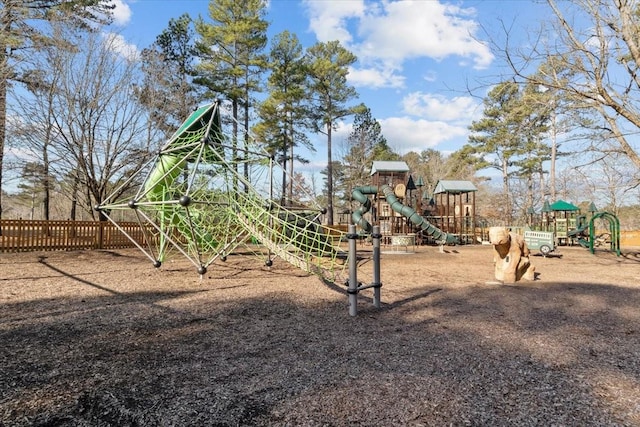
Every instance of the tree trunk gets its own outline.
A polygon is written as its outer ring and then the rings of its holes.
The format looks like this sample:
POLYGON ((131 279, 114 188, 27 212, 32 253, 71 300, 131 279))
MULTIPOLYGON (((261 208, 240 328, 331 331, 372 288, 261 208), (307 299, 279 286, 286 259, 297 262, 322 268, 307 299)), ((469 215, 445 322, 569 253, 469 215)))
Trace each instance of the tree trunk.
POLYGON ((327 214, 327 225, 333 226, 333 176, 332 153, 332 128, 331 123, 327 123, 327 151, 328 155, 327 176, 327 189, 328 195, 327 214))
POLYGON ((512 213, 511 198, 509 186, 509 182, 508 167, 506 158, 502 160, 502 166, 503 188, 503 192, 505 199, 505 219, 508 225, 512 223, 512 213))
POLYGON ((294 158, 294 148, 293 129, 293 125, 290 123, 288 123, 287 128, 289 128, 284 131, 289 133, 288 142, 290 152, 289 159, 289 175, 290 179, 288 187, 288 192, 289 200, 293 200, 293 187, 294 165, 293 166, 294 158))
POLYGON ((281 191, 282 191, 281 198, 281 205, 283 206, 287 206, 287 200, 286 193, 287 183, 286 168, 287 162, 286 155, 287 155, 286 151, 286 146, 282 146, 282 181, 281 186, 282 184, 281 191))
MULTIPOLYGON (((6 111, 7 89, 7 63, 8 59, 6 53, 6 46, 0 38, 0 219, 2 219, 2 214, 3 210, 2 205, 3 173, 4 155, 4 150, 6 135, 6 111)), ((6 34, 6 29, 3 27, 3 34, 6 34)), ((0 226, 0 237, 2 234, 2 229, 0 226)), ((5 28, 8 24, 4 24, 5 28)))
MULTIPOLYGON (((534 178, 533 174, 528 174, 527 177, 527 210, 525 211, 525 215, 527 215, 528 211, 528 210, 533 208, 534 194, 534 178)), ((531 224, 528 224, 533 227, 533 216, 529 219, 531 220, 531 224)))
POLYGON ((244 149, 245 151, 244 155, 243 164, 244 169, 243 171, 246 182, 244 186, 244 192, 248 193, 249 172, 247 158, 248 158, 249 142, 249 103, 248 94, 246 94, 247 98, 245 99, 244 112, 244 149))
POLYGON ((77 213, 77 204, 79 189, 79 178, 76 171, 74 175, 71 192, 72 199, 71 202, 70 216, 70 220, 75 221, 77 213))
POLYGON ((50 204, 51 182, 51 176, 49 159, 48 152, 48 147, 49 135, 47 135, 43 150, 43 212, 45 220, 50 220, 50 204))
POLYGON ((232 166, 234 171, 233 178, 233 192, 239 192, 239 186, 237 174, 238 172, 238 164, 237 166, 238 158, 238 103, 235 98, 232 102, 232 114, 233 118, 232 131, 233 132, 232 139, 232 166))
POLYGON ((553 203, 556 199, 556 168, 557 146, 557 141, 556 118, 555 113, 552 112, 551 131, 551 152, 549 182, 551 200, 553 203))
POLYGON ((540 203, 544 203, 546 191, 545 186, 546 188, 546 184, 544 174, 544 170, 542 164, 540 164, 539 178, 540 186, 539 193, 540 199, 540 203))

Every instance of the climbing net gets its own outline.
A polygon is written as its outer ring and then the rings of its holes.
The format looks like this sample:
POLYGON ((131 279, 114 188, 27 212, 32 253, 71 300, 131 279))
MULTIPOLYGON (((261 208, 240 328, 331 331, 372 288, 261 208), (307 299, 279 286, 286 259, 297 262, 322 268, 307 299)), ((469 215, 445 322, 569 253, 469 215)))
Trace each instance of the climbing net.
POLYGON ((217 260, 224 261, 229 255, 246 254, 262 257, 268 267, 272 264, 272 257, 277 256, 303 270, 318 274, 332 281, 344 275, 346 253, 339 246, 345 234, 323 226, 320 221, 322 210, 316 206, 283 206, 273 184, 274 178, 286 174, 253 138, 244 138, 238 143, 222 131, 219 104, 215 103, 197 109, 167 142, 152 161, 111 194, 98 208, 117 226, 118 212, 125 212, 137 220, 145 235, 142 243, 128 236, 157 267, 176 254, 181 254, 190 260, 202 275, 217 260))

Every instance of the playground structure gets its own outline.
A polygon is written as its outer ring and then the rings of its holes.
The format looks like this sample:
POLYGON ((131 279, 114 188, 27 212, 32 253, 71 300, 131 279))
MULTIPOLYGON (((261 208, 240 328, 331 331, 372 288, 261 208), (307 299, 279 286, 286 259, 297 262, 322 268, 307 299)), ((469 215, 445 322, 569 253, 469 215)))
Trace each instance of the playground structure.
POLYGON ((530 250, 539 250, 541 254, 545 257, 551 253, 555 251, 556 247, 555 237, 553 232, 537 231, 525 230, 523 237, 525 242, 530 250))
MULTIPOLYGON (((220 105, 217 101, 195 110, 161 148, 154 159, 116 188, 96 209, 118 228, 117 219, 124 212, 134 217, 145 235, 144 244, 139 244, 124 229, 119 228, 147 257, 157 269, 174 253, 179 253, 192 262, 202 277, 217 259, 223 261, 231 254, 250 253, 263 258, 266 266, 272 266, 272 256, 277 256, 302 270, 322 276, 326 280, 334 282, 342 276, 346 265, 344 261, 348 256, 349 278, 347 282, 351 316, 356 314, 356 297, 359 291, 370 287, 374 288, 374 305, 380 306, 379 243, 383 235, 360 215, 357 222, 371 237, 374 243, 374 283, 362 286, 357 280, 355 240, 358 236, 354 229, 348 234, 322 225, 321 216, 327 211, 322 208, 284 201, 284 194, 275 194, 274 177, 287 175, 274 161, 274 156, 264 151, 259 143, 244 134, 242 147, 238 137, 227 135, 222 131, 220 105), (339 247, 341 241, 349 241, 349 254, 339 247)), ((405 195, 388 185, 368 187, 354 194, 362 204, 362 214, 372 206, 366 194, 374 194, 394 212, 392 218, 404 217, 402 226, 417 227, 441 244, 454 243, 457 238, 434 227, 411 207, 403 205, 399 199, 405 195)))
POLYGON ((351 199, 361 204, 352 214, 352 223, 357 225, 366 233, 371 233, 373 223, 379 226, 383 245, 402 246, 408 247, 416 244, 416 236, 420 239, 430 239, 440 245, 458 243, 458 238, 454 234, 448 233, 431 224, 428 219, 421 215, 422 209, 421 194, 412 194, 417 188, 408 172, 409 169, 405 162, 397 161, 390 162, 374 161, 372 167, 372 180, 374 185, 358 187, 352 191, 351 199), (367 219, 367 213, 371 220, 367 219), (373 196, 373 203, 370 197, 373 196))
POLYGON ((248 136, 235 139, 222 131, 220 103, 216 101, 195 110, 164 145, 152 161, 116 189, 96 208, 118 227, 116 212, 122 211, 131 212, 144 232, 146 245, 135 244, 157 267, 175 253, 183 255, 193 263, 202 277, 215 260, 223 261, 232 253, 249 253, 263 258, 266 266, 271 266, 274 255, 303 270, 333 281, 344 272, 346 253, 338 246, 346 234, 335 230, 329 233, 319 220, 326 211, 317 206, 275 202, 285 198, 275 192, 274 177, 285 174, 270 155, 254 140, 248 136))
POLYGON ((588 221, 586 215, 581 215, 577 217, 577 229, 568 231, 568 236, 575 239, 582 246, 589 249, 592 254, 595 253, 595 247, 601 243, 600 238, 596 236, 596 228, 595 221, 599 219, 605 220, 608 224, 610 250, 616 253, 617 256, 621 256, 620 243, 620 223, 618 218, 610 212, 595 212, 588 221))
MULTIPOLYGON (((418 227, 420 231, 431 237, 440 245, 457 243, 457 239, 454 235, 448 234, 430 224, 426 219, 418 214, 414 209, 409 206, 402 204, 393 189, 388 185, 383 185, 379 190, 376 186, 359 187, 353 190, 352 199, 362 203, 361 207, 354 211, 353 216, 353 222, 359 226, 366 232, 371 232, 373 226, 365 219, 364 214, 369 211, 371 205, 371 201, 366 195, 377 195, 381 192, 384 196, 385 203, 399 216, 403 217, 406 222, 401 226, 406 227, 418 227)), ((384 238, 386 234, 381 234, 384 238)), ((388 233, 385 237, 389 237, 388 233)))
MULTIPOLYGON (((548 240, 548 234, 553 235, 554 245, 567 245, 576 243, 590 250, 591 254, 595 253, 595 247, 608 242, 610 246, 610 250, 620 256, 620 221, 614 214, 604 211, 598 212, 594 204, 590 202, 589 211, 589 216, 580 213, 580 207, 559 199, 551 205, 546 201, 541 211, 540 223, 536 225, 534 219, 535 211, 531 208, 530 213, 529 225, 535 229, 537 234, 533 236, 533 232, 525 231, 525 237, 528 241, 548 240), (609 231, 601 236, 595 235, 598 228, 597 220, 606 221, 609 231)), ((540 247, 541 252, 546 255, 549 248, 554 249, 547 243, 542 243, 540 247)))
POLYGON ((457 236, 459 243, 476 243, 476 201, 475 197, 477 189, 473 183, 469 181, 459 180, 440 180, 437 183, 430 201, 425 212, 429 221, 442 230, 457 236))

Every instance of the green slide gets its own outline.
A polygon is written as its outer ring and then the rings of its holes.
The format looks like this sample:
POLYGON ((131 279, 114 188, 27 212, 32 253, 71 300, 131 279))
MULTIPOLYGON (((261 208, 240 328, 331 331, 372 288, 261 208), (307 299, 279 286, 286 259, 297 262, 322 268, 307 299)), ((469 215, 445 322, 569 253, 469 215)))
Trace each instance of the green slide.
POLYGON ((589 236, 590 232, 589 222, 586 219, 586 215, 579 215, 576 219, 577 226, 575 230, 571 230, 567 232, 567 237, 576 239, 580 246, 586 248, 590 248, 590 241, 585 237, 589 236))
POLYGON ((372 230, 372 225, 362 216, 371 209, 371 201, 366 195, 377 194, 378 188, 375 186, 364 186, 355 188, 352 192, 352 199, 358 202, 362 205, 352 213, 352 217, 353 223, 361 228, 369 234, 372 230))
MULTIPOLYGON (((401 203, 390 186, 384 185, 382 190, 392 210, 409 219, 415 225, 428 235, 434 238, 434 240, 440 244, 454 244, 458 242, 457 236, 446 233, 434 226, 421 216, 412 208, 401 203)), ((352 193, 352 199, 361 203, 361 207, 354 211, 352 215, 353 222, 367 232, 371 232, 371 224, 365 219, 363 215, 370 210, 371 202, 367 195, 373 194, 377 194, 377 187, 373 186, 365 186, 354 189, 352 193)))

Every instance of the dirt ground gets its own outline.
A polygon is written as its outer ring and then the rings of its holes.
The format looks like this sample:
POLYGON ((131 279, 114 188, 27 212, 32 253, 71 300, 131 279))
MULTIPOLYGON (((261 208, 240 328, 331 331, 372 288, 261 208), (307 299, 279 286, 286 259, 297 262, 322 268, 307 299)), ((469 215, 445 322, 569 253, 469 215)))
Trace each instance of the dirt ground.
MULTIPOLYGON (((505 285, 494 285, 491 247, 481 245, 448 247, 443 254, 435 247, 421 247, 413 254, 382 253, 382 308, 372 307, 370 289, 359 293, 357 317, 349 317, 345 285, 328 284, 277 259, 270 270, 257 258, 230 256, 226 263, 216 263, 202 280, 189 262, 178 259, 156 270, 138 250, 0 254, 0 426, 394 426, 489 425, 640 426, 640 250, 623 249, 623 257, 602 250, 593 255, 579 247, 561 247, 557 257, 531 257, 539 276, 536 281, 505 285)), ((359 279, 365 283, 371 278, 370 248, 362 246, 359 279)))

